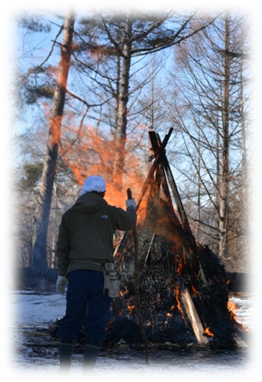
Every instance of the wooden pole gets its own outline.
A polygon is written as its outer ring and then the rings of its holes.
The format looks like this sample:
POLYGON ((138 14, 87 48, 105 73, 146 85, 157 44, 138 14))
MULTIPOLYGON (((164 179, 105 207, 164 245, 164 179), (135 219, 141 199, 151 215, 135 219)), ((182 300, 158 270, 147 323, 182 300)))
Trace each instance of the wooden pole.
POLYGON ((208 342, 208 338, 203 335, 204 333, 204 329, 201 322, 196 309, 193 302, 189 292, 187 288, 185 288, 181 293, 181 299, 188 317, 190 321, 192 328, 199 344, 207 344, 208 342))
POLYGON ((155 235, 155 233, 153 233, 149 246, 146 257, 145 258, 144 264, 146 265, 151 251, 152 245, 154 241, 155 235))

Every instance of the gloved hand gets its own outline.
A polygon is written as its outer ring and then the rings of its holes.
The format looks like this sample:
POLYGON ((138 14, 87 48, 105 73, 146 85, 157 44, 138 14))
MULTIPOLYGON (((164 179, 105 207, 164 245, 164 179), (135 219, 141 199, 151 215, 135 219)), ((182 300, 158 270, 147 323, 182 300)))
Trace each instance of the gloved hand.
POLYGON ((67 286, 68 282, 67 278, 65 277, 67 276, 58 276, 56 284, 57 293, 64 294, 65 292, 65 287, 67 286))
POLYGON ((136 211, 137 206, 134 198, 130 199, 128 199, 126 200, 126 204, 127 208, 131 208, 135 210, 136 211))

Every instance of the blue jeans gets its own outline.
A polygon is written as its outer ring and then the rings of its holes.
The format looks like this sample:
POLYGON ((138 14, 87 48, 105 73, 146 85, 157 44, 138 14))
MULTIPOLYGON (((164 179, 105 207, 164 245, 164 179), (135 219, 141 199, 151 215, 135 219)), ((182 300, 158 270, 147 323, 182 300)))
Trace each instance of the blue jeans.
POLYGON ((82 329, 84 320, 86 320, 85 328, 86 334, 86 339, 100 342, 104 341, 106 334, 106 327, 110 306, 112 299, 107 296, 103 295, 103 291, 104 277, 102 272, 90 270, 76 270, 69 273, 68 277, 67 300, 67 304, 65 317, 61 321, 59 325, 58 334, 61 337, 69 337, 75 339, 82 329))

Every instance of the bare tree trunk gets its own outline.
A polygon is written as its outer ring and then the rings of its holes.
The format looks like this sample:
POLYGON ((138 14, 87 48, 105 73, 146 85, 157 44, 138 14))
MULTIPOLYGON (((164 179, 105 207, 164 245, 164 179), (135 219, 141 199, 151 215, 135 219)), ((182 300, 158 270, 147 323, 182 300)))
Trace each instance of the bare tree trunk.
POLYGON ((222 133, 222 162, 221 185, 220 197, 219 226, 220 239, 219 242, 219 255, 222 259, 227 257, 227 233, 228 211, 229 176, 229 92, 230 70, 229 42, 229 19, 227 14, 225 21, 225 42, 224 65, 224 73, 223 100, 222 133))
POLYGON ((243 61, 241 58, 240 77, 240 91, 239 100, 240 104, 239 108, 240 113, 241 133, 241 138, 242 160, 242 193, 244 209, 245 210, 244 215, 243 221, 244 229, 244 236, 245 234, 244 244, 246 251, 247 259, 250 260, 251 247, 251 243, 250 239, 251 235, 249 211, 248 207, 249 203, 249 191, 248 168, 247 154, 246 141, 246 136, 245 115, 244 106, 243 83, 243 61))
POLYGON ((132 34, 132 20, 130 20, 128 13, 127 15, 125 29, 124 43, 123 48, 123 60, 121 77, 120 92, 118 108, 117 123, 116 129, 115 144, 116 150, 115 154, 114 169, 114 180, 118 189, 121 190, 122 186, 124 172, 125 150, 126 139, 127 117, 128 109, 127 109, 129 90, 129 78, 130 74, 131 54, 132 42, 131 38, 132 34))
MULTIPOLYGON (((120 87, 121 69, 121 55, 119 54, 117 55, 116 74, 116 92, 115 96, 116 98, 115 117, 115 125, 117 129, 118 121, 119 109, 120 91, 120 87)), ((120 45, 122 36, 121 35, 121 22, 119 28, 118 33, 117 44, 120 45)))
MULTIPOLYGON (((216 139, 216 189, 218 190, 220 189, 221 175, 221 169, 220 165, 221 161, 220 142, 219 122, 217 119, 216 139)), ((217 227, 216 235, 217 241, 216 239, 215 247, 216 253, 219 254, 219 242, 220 238, 219 229, 219 216, 220 196, 220 191, 216 192, 216 198, 215 202, 217 214, 216 217, 216 229, 217 227)))
POLYGON ((201 159, 199 154, 200 152, 201 147, 200 142, 200 135, 199 126, 198 128, 198 149, 197 156, 198 154, 197 163, 198 170, 197 177, 198 177, 197 184, 197 214, 196 233, 196 238, 198 241, 199 237, 200 231, 201 211, 201 181, 200 177, 201 163, 201 159))
POLYGON ((63 34, 57 80, 54 95, 52 107, 50 114, 50 124, 48 136, 47 149, 44 161, 41 184, 37 202, 34 220, 34 230, 32 250, 32 267, 37 283, 39 279, 43 279, 48 267, 46 254, 46 250, 48 227, 54 180, 55 176, 61 125, 65 101, 66 90, 72 47, 73 30, 74 26, 75 16, 73 12, 68 12, 65 19, 63 30, 63 34))

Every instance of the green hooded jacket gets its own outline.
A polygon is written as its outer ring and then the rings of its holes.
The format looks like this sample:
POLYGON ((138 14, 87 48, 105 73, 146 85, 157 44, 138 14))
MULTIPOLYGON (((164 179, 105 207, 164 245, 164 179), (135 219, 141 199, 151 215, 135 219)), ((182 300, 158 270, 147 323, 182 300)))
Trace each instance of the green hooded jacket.
POLYGON ((69 272, 79 269, 88 269, 102 271, 100 264, 108 262, 113 262, 113 254, 114 250, 113 241, 113 235, 115 230, 127 231, 133 229, 136 223, 136 212, 131 206, 125 211, 121 208, 109 205, 103 198, 96 194, 91 192, 87 192, 81 196, 71 208, 64 213, 60 224, 57 242, 58 274, 65 277, 69 272))

